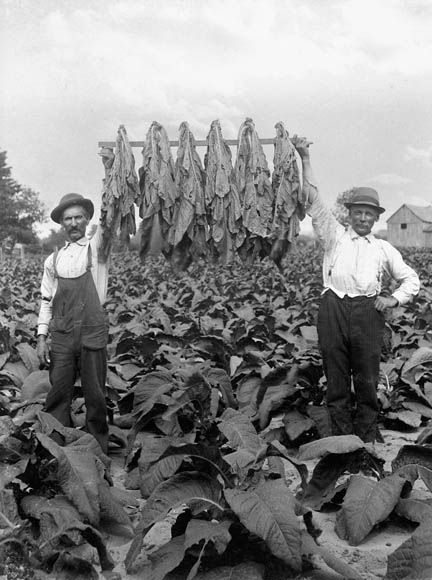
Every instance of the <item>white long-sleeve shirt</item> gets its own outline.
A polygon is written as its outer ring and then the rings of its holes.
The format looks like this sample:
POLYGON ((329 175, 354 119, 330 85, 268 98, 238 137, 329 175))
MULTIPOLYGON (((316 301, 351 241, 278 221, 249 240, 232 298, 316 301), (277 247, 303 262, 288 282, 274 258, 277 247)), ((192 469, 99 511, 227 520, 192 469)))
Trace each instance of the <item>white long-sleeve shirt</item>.
POLYGON ((323 202, 315 185, 304 179, 304 187, 314 190, 307 197, 313 201, 308 210, 316 235, 324 249, 323 268, 323 279, 324 291, 331 289, 341 298, 346 295, 353 297, 362 295, 371 296, 379 294, 381 290, 382 277, 385 272, 391 276, 399 285, 392 295, 401 304, 405 304, 417 294, 420 288, 420 281, 415 271, 405 263, 399 251, 386 241, 377 238, 372 234, 365 236, 358 235, 350 226, 346 228, 340 224, 331 211, 323 202))
MULTIPOLYGON (((104 304, 106 300, 108 281, 109 257, 107 261, 102 263, 98 261, 98 251, 102 242, 102 228, 98 227, 95 234, 90 240, 84 237, 76 242, 68 242, 58 251, 56 265, 58 276, 66 278, 74 278, 84 274, 87 268, 88 258, 88 247, 91 246, 92 256, 92 264, 91 271, 98 295, 102 305, 104 304)), ((41 285, 41 294, 42 298, 38 321, 38 334, 48 335, 48 326, 52 316, 52 301, 57 289, 58 282, 55 276, 53 263, 54 253, 45 260, 44 269, 41 285)))

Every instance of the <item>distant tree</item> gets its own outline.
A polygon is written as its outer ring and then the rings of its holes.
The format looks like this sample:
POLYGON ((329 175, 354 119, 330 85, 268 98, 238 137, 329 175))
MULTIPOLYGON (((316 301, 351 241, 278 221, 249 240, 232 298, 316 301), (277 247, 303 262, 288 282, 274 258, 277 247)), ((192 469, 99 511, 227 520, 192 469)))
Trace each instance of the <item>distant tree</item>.
POLYGON ((37 242, 36 225, 46 220, 46 210, 39 198, 39 194, 29 188, 21 186, 11 177, 11 168, 7 166, 7 153, 4 151, 0 151, 0 243, 6 238, 12 238, 15 243, 33 244, 37 242))
POLYGON ((344 204, 352 199, 354 188, 351 188, 339 194, 336 199, 334 206, 332 210, 336 218, 342 225, 346 227, 349 223, 349 212, 344 204))
POLYGON ((44 252, 53 252, 57 248, 61 248, 65 243, 67 237, 63 229, 56 230, 52 228, 50 230, 50 234, 46 237, 41 240, 41 244, 44 252))

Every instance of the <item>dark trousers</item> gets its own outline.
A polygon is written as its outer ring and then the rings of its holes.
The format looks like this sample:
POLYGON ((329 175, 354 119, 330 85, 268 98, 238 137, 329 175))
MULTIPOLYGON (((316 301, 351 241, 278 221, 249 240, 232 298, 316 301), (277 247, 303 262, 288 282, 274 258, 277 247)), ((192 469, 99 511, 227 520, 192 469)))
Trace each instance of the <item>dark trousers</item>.
POLYGON ((107 454, 108 440, 107 410, 105 396, 105 389, 107 370, 107 357, 105 348, 94 350, 83 347, 74 348, 72 337, 68 340, 67 334, 63 341, 53 341, 51 348, 50 380, 52 387, 47 396, 44 409, 66 426, 71 426, 70 408, 74 393, 74 385, 79 372, 81 379, 81 385, 86 407, 86 430, 97 439, 103 451, 107 454))
POLYGON ((341 299, 333 292, 329 290, 321 296, 318 317, 318 333, 327 383, 327 391, 326 400, 334 435, 349 434, 356 434, 366 442, 375 441, 377 429, 378 405, 377 390, 384 325, 384 316, 374 308, 375 298, 362 296, 354 298, 345 297, 341 299))

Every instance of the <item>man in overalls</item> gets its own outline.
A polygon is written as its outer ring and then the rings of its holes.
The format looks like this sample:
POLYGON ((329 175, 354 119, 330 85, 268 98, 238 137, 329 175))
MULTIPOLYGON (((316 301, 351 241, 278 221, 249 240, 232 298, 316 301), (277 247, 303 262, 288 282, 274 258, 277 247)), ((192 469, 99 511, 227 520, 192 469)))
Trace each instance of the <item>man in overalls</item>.
POLYGON ((102 242, 102 228, 98 227, 91 241, 85 237, 86 229, 94 213, 93 202, 76 193, 70 193, 65 195, 51 213, 52 220, 62 225, 68 239, 64 247, 50 255, 45 261, 41 289, 42 300, 38 321, 38 333, 37 352, 41 365, 48 366, 51 385, 45 404, 45 411, 51 414, 67 427, 72 425, 70 413, 76 379, 79 374, 86 407, 86 430, 96 438, 105 454, 108 449, 108 428, 105 389, 107 366, 108 319, 103 307, 106 298, 109 260, 101 262, 98 258, 98 252, 102 242), (48 332, 51 337, 50 348, 47 342, 48 332))

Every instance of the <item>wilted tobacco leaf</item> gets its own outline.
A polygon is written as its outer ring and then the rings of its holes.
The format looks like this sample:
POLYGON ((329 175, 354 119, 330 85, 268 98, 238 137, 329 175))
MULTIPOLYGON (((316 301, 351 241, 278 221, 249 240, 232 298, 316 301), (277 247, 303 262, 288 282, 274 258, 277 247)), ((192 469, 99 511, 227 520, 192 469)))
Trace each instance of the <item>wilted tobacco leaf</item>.
POLYGON ((337 436, 332 436, 323 438, 300 446, 298 454, 298 459, 302 461, 312 460, 330 453, 335 454, 345 454, 365 447, 365 443, 356 435, 341 435, 337 436))
POLYGON ((336 524, 336 532, 342 539, 346 539, 350 545, 359 545, 376 524, 386 519, 393 510, 399 500, 402 489, 406 480, 394 474, 376 482, 360 475, 355 475, 351 477, 341 510, 337 513, 336 524))
POLYGON ((247 529, 263 539, 272 553, 277 557, 281 559, 297 571, 301 571, 301 542, 300 525, 294 510, 294 498, 282 479, 266 481, 255 488, 249 488, 246 492, 239 489, 225 489, 225 497, 233 510, 247 529))

